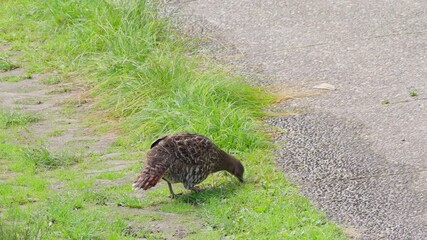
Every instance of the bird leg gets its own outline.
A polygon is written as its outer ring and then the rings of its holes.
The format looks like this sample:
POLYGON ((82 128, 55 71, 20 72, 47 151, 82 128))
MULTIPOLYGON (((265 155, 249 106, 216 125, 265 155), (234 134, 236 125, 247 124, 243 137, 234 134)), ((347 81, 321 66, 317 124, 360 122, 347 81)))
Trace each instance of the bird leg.
POLYGON ((170 193, 170 198, 172 198, 172 199, 179 195, 181 194, 176 195, 178 194, 174 194, 172 187, 172 185, 169 181, 164 178, 162 179, 165 180, 167 182, 170 193))

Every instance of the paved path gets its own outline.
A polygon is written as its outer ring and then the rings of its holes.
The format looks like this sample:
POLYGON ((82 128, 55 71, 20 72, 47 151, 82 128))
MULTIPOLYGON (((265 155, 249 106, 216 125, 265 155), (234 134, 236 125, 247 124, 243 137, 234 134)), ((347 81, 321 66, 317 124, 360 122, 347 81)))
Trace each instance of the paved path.
POLYGON ((333 219, 343 225, 354 228, 351 235, 363 239, 427 239, 427 6, 426 0, 389 1, 382 0, 340 1, 336 0, 320 1, 294 0, 280 1, 262 0, 198 0, 194 1, 174 1, 181 16, 189 16, 194 24, 214 30, 217 41, 236 48, 247 68, 261 73, 260 83, 293 96, 306 95, 280 104, 279 111, 294 112, 298 114, 267 120, 272 124, 288 131, 277 139, 285 140, 279 162, 287 174, 301 186, 301 191, 308 196, 333 219), (332 84, 337 90, 319 90, 312 87, 322 83, 332 84))

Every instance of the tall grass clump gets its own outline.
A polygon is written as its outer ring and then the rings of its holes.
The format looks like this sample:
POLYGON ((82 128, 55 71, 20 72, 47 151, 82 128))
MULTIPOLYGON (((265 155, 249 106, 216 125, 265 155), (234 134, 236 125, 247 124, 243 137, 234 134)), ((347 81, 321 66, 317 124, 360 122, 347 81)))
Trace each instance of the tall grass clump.
POLYGON ((25 213, 25 211, 18 209, 9 209, 0 214, 0 239, 9 240, 21 240, 42 239, 46 239, 43 238, 45 227, 43 220, 40 215, 36 210, 30 214, 25 213), (6 214, 7 218, 4 216, 6 214), (21 220, 25 219, 25 221, 21 220))
POLYGON ((80 71, 83 77, 88 79, 94 88, 93 94, 101 99, 100 106, 109 111, 116 117, 124 120, 124 128, 135 137, 132 141, 143 142, 146 148, 149 142, 162 134, 180 131, 199 132, 215 139, 219 145, 240 152, 264 146, 267 139, 259 132, 257 124, 253 119, 262 115, 261 109, 273 98, 263 89, 249 86, 237 77, 230 76, 224 69, 209 67, 203 63, 208 60, 199 56, 189 56, 192 50, 189 46, 188 39, 177 33, 165 19, 158 17, 155 6, 142 0, 128 1, 75 1, 35 1, 24 4, 27 14, 17 12, 17 20, 31 14, 32 18, 36 19, 44 33, 41 37, 45 43, 39 47, 45 51, 36 53, 44 55, 34 60, 33 66, 43 64, 45 69, 62 69, 62 71, 80 71))
POLYGON ((14 110, 0 109, 0 129, 3 128, 7 128, 17 126, 24 126, 30 123, 32 123, 36 122, 40 120, 40 117, 36 114, 32 114, 23 112, 16 110, 14 110))

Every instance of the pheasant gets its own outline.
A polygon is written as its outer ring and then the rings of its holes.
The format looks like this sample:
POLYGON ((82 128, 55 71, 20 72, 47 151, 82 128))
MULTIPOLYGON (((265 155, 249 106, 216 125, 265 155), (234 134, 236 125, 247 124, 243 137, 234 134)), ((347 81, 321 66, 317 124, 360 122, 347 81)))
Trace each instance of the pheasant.
POLYGON ((208 138, 199 134, 185 133, 178 133, 162 137, 151 144, 151 148, 148 152, 145 166, 133 185, 134 188, 147 190, 153 187, 162 179, 167 182, 169 189, 171 198, 176 197, 172 188, 172 183, 182 182, 185 188, 191 190, 198 191, 199 187, 197 185, 207 178, 209 174, 223 170, 227 171, 239 179, 240 182, 243 182, 244 167, 239 160, 219 148, 208 138))

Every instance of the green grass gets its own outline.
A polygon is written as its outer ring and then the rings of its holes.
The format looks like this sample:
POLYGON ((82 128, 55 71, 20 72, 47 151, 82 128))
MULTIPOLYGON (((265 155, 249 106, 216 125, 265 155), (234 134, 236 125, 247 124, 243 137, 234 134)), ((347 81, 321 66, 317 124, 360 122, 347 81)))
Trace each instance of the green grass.
POLYGON ((41 104, 43 103, 43 99, 39 98, 36 98, 30 97, 28 98, 20 99, 16 101, 15 100, 15 104, 30 105, 36 105, 41 104))
POLYGON ((120 172, 103 172, 105 173, 100 173, 97 177, 98 179, 102 179, 113 180, 118 179, 124 177, 124 173, 120 172))
POLYGON ((40 120, 40 117, 34 114, 27 113, 16 110, 10 110, 0 109, 0 128, 7 128, 17 126, 24 126, 30 123, 36 122, 40 120))
POLYGON ((0 239, 14 240, 31 239, 38 235, 38 231, 37 227, 33 224, 30 226, 24 226, 21 224, 14 222, 7 222, 1 219, 0 220, 0 239))
POLYGON ((63 80, 60 76, 54 75, 53 76, 49 76, 45 78, 43 78, 41 82, 47 85, 54 85, 59 83, 63 81, 63 80))
POLYGON ((409 95, 412 97, 417 97, 418 96, 418 92, 417 89, 413 88, 410 88, 409 91, 409 95))
POLYGON ((0 58, 0 72, 4 71, 8 71, 18 68, 18 66, 14 64, 9 60, 4 58, 0 58))
POLYGON ((22 150, 23 156, 27 162, 33 163, 36 169, 40 170, 41 169, 52 169, 54 168, 70 166, 76 163, 81 162, 82 157, 74 153, 72 154, 68 152, 53 152, 43 146, 36 148, 26 148, 22 150))
POLYGON ((0 82, 16 82, 21 81, 27 79, 31 79, 32 77, 32 75, 28 73, 29 74, 22 75, 18 75, 4 76, 0 77, 0 82))
POLYGON ((56 89, 49 92, 49 94, 58 94, 67 93, 72 91, 72 87, 70 86, 61 86, 56 89))
POLYGON ((65 130, 57 129, 54 130, 48 134, 48 136, 53 137, 62 136, 65 132, 65 130))
MULTIPOLYGON (((94 174, 85 174, 105 164, 101 156, 78 157, 52 152, 39 146, 23 147, 11 141, 12 129, 5 136, 5 142, 0 142, 0 156, 7 161, 8 169, 18 173, 15 178, 1 184, 0 209, 9 208, 0 217, 1 222, 17 222, 16 226, 7 223, 1 229, 0 236, 49 239, 134 239, 146 237, 154 240, 163 236, 142 228, 129 231, 131 224, 143 225, 151 216, 137 211, 153 208, 160 211, 181 215, 185 223, 186 216, 199 216, 205 229, 193 229, 195 235, 213 239, 229 237, 233 239, 340 239, 344 238, 339 228, 325 218, 324 214, 314 208, 280 172, 275 170, 272 142, 263 131, 265 127, 262 123, 263 109, 275 99, 265 89, 249 86, 243 79, 205 57, 197 55, 191 40, 175 32, 166 19, 158 18, 154 7, 141 0, 129 1, 62 1, 2 1, 0 25, 0 42, 7 42, 12 48, 23 52, 20 62, 30 72, 46 72, 55 71, 61 76, 66 75, 89 90, 96 102, 95 120, 100 110, 117 123, 113 128, 121 128, 119 140, 111 147, 111 151, 122 152, 147 149, 152 141, 164 134, 182 131, 198 132, 212 138, 218 145, 241 159, 246 168, 246 183, 242 184, 226 174, 215 174, 202 184, 204 191, 193 194, 176 185, 177 192, 184 192, 183 196, 175 200, 169 200, 167 186, 161 185, 147 192, 143 198, 132 194, 131 182, 121 181, 122 177, 137 174, 141 167, 119 170, 115 173, 102 172, 94 174), (54 190, 49 186, 57 186, 60 190, 54 190)), ((23 126, 36 120, 24 114, 18 115, 0 111, 0 127, 23 126)), ((59 87, 52 93, 62 93, 72 89, 59 87)), ((48 79, 45 84, 57 84, 56 80, 48 79)))

